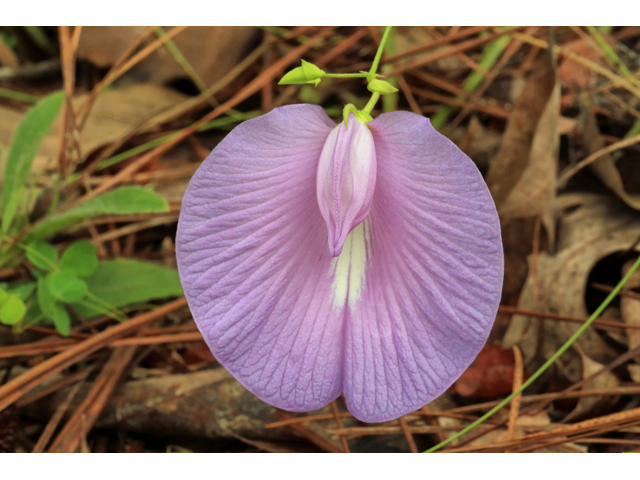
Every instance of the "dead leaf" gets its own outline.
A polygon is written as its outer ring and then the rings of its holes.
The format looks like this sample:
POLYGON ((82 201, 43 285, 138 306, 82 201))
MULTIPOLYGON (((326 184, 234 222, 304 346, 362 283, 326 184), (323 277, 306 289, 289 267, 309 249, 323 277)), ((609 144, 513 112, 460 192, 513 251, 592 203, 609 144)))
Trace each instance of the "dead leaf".
POLYGON ((487 182, 496 203, 499 214, 502 220, 540 216, 547 233, 552 249, 556 232, 552 204, 555 193, 555 181, 557 168, 559 139, 558 133, 560 90, 555 71, 554 61, 550 53, 546 53, 535 64, 510 117, 500 149, 491 163, 487 178, 487 182))
MULTIPOLYGON (((563 86, 575 90, 588 90, 597 80, 598 74, 594 71, 570 58, 565 57, 560 64, 558 70, 558 74, 563 86)), ((563 46, 563 49, 604 66, 607 66, 599 49, 582 39, 578 39, 563 46)), ((608 35, 600 33, 610 45, 615 46, 615 39, 608 35)))
MULTIPOLYGON (((206 85, 211 85, 229 71, 242 57, 248 44, 258 32, 256 28, 243 26, 222 26, 208 27, 190 27, 173 38, 174 43, 206 85)), ((101 67, 111 66, 148 27, 140 26, 95 26, 84 28, 80 40, 77 57, 88 60, 101 67)), ((152 53, 131 69, 129 75, 146 82, 161 83, 188 75, 164 45, 152 53)), ((156 39, 158 35, 152 34, 144 45, 156 39)))
POLYGON ((501 135, 483 126, 481 122, 475 116, 469 121, 468 129, 458 128, 453 131, 450 137, 462 151, 472 158, 481 171, 486 171, 489 165, 489 159, 493 157, 499 148, 502 139, 501 135))
POLYGON ((514 359, 512 350, 508 350, 492 345, 487 345, 481 351, 474 361, 454 384, 451 388, 464 397, 485 398, 491 398, 510 393, 512 389, 514 372, 514 359))
MULTIPOLYGON (((620 311, 622 320, 630 325, 636 325, 640 326, 640 300, 626 296, 622 296, 620 301, 621 303, 620 311)), ((640 346, 640 330, 632 329, 627 329, 628 349, 631 350, 640 346)), ((636 270, 624 287, 625 291, 640 287, 640 270, 636 270)), ((636 364, 629 364, 628 369, 631 377, 634 382, 640 383, 640 367, 636 358, 636 364)), ((634 261, 629 261, 623 268, 623 274, 626 274, 634 261)))
MULTIPOLYGON (((568 416, 563 419, 563 422, 574 421, 584 419, 590 416, 596 416, 604 413, 620 399, 617 396, 606 395, 602 396, 597 396, 581 397, 572 411, 568 416)), ((611 372, 606 372, 583 384, 583 389, 605 389, 618 387, 620 382, 616 375, 611 372)), ((577 349, 582 361, 583 374, 583 378, 587 378, 603 369, 604 365, 595 361, 590 358, 578 347, 577 349)))
MULTIPOLYGON (((135 131, 140 134, 157 128, 162 113, 171 108, 184 103, 188 97, 171 89, 147 83, 125 86, 105 91, 99 95, 79 139, 80 149, 85 157, 97 149, 119 140, 135 131)), ((31 174, 43 172, 49 160, 57 156, 60 133, 60 118, 58 118, 45 138, 32 167, 31 174)), ((11 143, 15 131, 24 114, 0 105, 0 150, 7 151, 11 143)), ((73 103, 76 107, 84 102, 86 94, 74 98, 73 103)), ((0 172, 0 181, 4 173, 0 172)))
MULTIPOLYGON (((534 298, 534 283, 531 273, 527 279, 518 304, 521 309, 533 309, 535 304, 540 311, 576 317, 588 318, 584 297, 589 274, 598 261, 611 254, 628 250, 640 236, 640 218, 631 214, 627 208, 613 199, 593 194, 576 193, 561 196, 556 199, 556 209, 559 219, 558 252, 554 255, 541 252, 538 258, 538 300, 534 298)), ((546 361, 580 326, 576 324, 549 320, 536 320, 515 314, 505 335, 502 346, 507 349, 516 343, 521 348, 526 364, 530 364, 539 352, 546 361), (539 321, 543 322, 542 330, 537 327, 539 321)), ((589 328, 577 341, 584 354, 597 362, 607 363, 617 356, 593 328, 589 328)), ((582 364, 578 354, 568 351, 560 359, 558 365, 570 382, 574 382, 582 378, 582 364)))
MULTIPOLYGON (((640 195, 635 195, 627 193, 623 184, 621 176, 615 164, 611 154, 605 154, 599 159, 591 163, 588 167, 602 182, 606 186, 612 190, 619 198, 632 208, 640 210, 640 195)), ((583 112, 581 120, 581 125, 583 132, 583 140, 587 156, 591 155, 605 148, 604 142, 601 136, 597 124, 596 119, 590 104, 584 104, 583 112)))

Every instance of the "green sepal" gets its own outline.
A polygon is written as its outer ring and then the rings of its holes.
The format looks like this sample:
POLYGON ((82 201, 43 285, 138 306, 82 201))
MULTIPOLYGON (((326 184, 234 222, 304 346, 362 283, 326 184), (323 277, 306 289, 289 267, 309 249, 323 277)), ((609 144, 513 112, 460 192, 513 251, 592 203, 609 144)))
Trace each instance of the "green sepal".
POLYGON ((345 126, 348 130, 348 118, 350 113, 353 113, 359 121, 365 123, 373 120, 370 114, 360 111, 352 104, 346 104, 343 110, 343 117, 345 124, 345 126))
POLYGON ((284 85, 309 84, 318 85, 325 74, 325 72, 312 63, 302 60, 302 66, 289 71, 277 84, 284 85))
POLYGON ((311 63, 304 60, 301 60, 302 67, 304 74, 308 81, 321 79, 325 74, 325 72, 315 65, 311 63))
POLYGON ((382 95, 390 94, 398 92, 398 89, 396 88, 390 83, 386 81, 374 78, 374 79, 370 80, 367 86, 368 90, 375 93, 376 92, 382 95))

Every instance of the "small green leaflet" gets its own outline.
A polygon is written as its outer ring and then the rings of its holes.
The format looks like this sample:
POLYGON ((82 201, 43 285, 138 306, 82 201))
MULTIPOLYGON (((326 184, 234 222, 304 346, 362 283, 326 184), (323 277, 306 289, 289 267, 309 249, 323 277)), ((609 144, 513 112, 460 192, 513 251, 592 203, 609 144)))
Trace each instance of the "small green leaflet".
MULTIPOLYGON (((101 262, 96 270, 91 276, 84 278, 90 292, 113 307, 120 307, 152 300, 178 296, 183 294, 177 270, 165 267, 152 263, 126 259, 117 259, 117 260, 101 262)), ((91 308, 81 304, 73 304, 74 308, 82 315, 89 319, 98 316, 106 312, 97 307, 91 308)))

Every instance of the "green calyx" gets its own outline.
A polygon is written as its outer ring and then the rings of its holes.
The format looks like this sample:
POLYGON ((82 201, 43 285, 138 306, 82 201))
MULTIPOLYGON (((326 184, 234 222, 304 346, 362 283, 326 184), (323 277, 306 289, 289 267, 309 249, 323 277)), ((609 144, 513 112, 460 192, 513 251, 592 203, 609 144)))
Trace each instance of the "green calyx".
POLYGON ((390 34, 392 27, 388 26, 385 30, 375 56, 373 62, 369 71, 361 71, 358 73, 327 73, 315 65, 304 60, 301 61, 301 66, 289 71, 278 83, 281 85, 312 84, 316 87, 323 78, 331 78, 342 79, 355 78, 366 79, 367 83, 367 88, 372 94, 370 99, 362 110, 358 110, 353 104, 346 105, 343 111, 343 116, 346 128, 348 128, 348 119, 350 114, 353 113, 358 121, 365 123, 373 120, 371 114, 376 104, 382 95, 387 95, 397 93, 398 89, 388 82, 383 80, 383 76, 377 74, 378 68, 381 60, 385 45, 390 34))
POLYGON ((316 86, 320 83, 321 79, 327 74, 325 72, 315 65, 302 59, 302 66, 289 71, 278 83, 282 85, 309 84, 316 86))
POLYGON ((360 111, 352 104, 347 104, 344 108, 343 113, 343 117, 345 124, 345 126, 348 130, 348 118, 350 113, 353 113, 360 122, 365 123, 373 120, 370 114, 364 111, 360 111))
POLYGON ((368 82, 367 88, 370 92, 374 93, 378 93, 382 95, 392 94, 398 92, 398 89, 396 88, 390 83, 386 81, 374 78, 368 82))

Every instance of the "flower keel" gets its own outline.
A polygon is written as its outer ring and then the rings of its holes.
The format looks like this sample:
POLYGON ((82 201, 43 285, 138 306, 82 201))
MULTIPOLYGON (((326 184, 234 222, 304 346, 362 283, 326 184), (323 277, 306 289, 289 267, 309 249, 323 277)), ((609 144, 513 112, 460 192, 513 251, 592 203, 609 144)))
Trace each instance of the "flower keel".
POLYGON ((366 123, 361 121, 351 112, 348 123, 344 122, 334 128, 326 140, 319 160, 317 174, 317 195, 320 211, 327 226, 329 251, 333 257, 339 256, 348 234, 366 218, 370 211, 376 182, 376 154, 372 135, 366 123))

